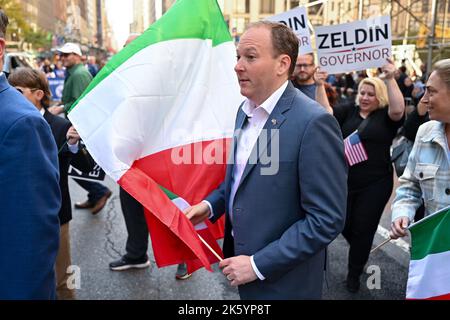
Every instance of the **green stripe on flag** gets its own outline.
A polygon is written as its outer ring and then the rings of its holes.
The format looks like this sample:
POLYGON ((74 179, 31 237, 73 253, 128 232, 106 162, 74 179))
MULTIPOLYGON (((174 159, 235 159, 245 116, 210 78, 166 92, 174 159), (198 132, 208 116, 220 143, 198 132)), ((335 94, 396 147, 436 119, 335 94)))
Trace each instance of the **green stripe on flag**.
POLYGON ((162 191, 167 195, 170 200, 174 200, 175 199, 180 197, 178 196, 172 192, 165 188, 161 186, 159 186, 162 191))
POLYGON ((152 25, 139 37, 112 58, 108 63, 93 80, 80 97, 72 106, 69 111, 70 112, 78 103, 82 99, 95 87, 112 73, 126 61, 139 52, 149 46, 160 42, 179 39, 200 39, 204 40, 211 39, 214 47, 226 42, 232 41, 232 39, 222 15, 220 8, 216 0, 177 0, 167 13, 152 25))
POLYGON ((412 241, 411 256, 411 260, 418 260, 422 259, 428 255, 450 251, 450 209, 446 208, 446 209, 436 213, 413 225, 409 229, 411 233, 412 241))

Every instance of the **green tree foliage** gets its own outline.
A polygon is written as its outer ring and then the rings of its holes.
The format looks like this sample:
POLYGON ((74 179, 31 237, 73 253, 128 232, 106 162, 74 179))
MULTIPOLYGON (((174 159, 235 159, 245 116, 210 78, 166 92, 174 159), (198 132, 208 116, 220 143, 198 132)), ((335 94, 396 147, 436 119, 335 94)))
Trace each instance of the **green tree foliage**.
POLYGON ((20 1, 12 0, 0 0, 0 7, 7 15, 9 19, 10 23, 8 30, 8 33, 12 36, 13 40, 19 40, 22 42, 24 41, 32 44, 34 48, 50 49, 51 45, 51 34, 49 37, 49 34, 40 30, 34 31, 27 22, 24 16, 24 12, 20 1), (14 38, 15 35, 17 39, 14 38))
POLYGON ((39 30, 37 31, 29 30, 24 33, 26 34, 25 35, 24 40, 27 42, 32 44, 34 49, 38 49, 41 48, 45 50, 49 50, 51 47, 51 41, 52 39, 51 34, 39 30))
POLYGON ((14 0, 0 0, 0 8, 5 12, 8 17, 10 22, 9 29, 15 31, 20 30, 24 32, 28 31, 30 28, 26 21, 25 22, 24 14, 22 9, 22 5, 18 2, 14 0))

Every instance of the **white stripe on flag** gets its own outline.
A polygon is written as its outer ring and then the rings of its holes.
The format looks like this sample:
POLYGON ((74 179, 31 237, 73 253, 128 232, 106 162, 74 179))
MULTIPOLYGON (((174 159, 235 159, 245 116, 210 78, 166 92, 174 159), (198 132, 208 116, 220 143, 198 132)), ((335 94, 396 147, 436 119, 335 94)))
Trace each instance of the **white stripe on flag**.
POLYGON ((352 166, 355 160, 352 153, 349 141, 349 139, 346 139, 345 142, 345 153, 349 161, 349 164, 352 166))
MULTIPOLYGON (((184 212, 186 209, 190 207, 190 204, 184 199, 180 197, 179 197, 172 199, 172 201, 180 210, 184 212)), ((207 228, 207 226, 203 221, 195 226, 195 228, 197 231, 202 230, 207 228)))
POLYGON ((406 297, 409 299, 425 299, 445 295, 450 293, 450 251, 441 253, 431 254, 420 260, 410 260, 409 276, 407 286, 407 293, 406 297))
POLYGON ((72 122, 77 124, 77 130, 97 162, 102 164, 102 168, 117 182, 135 161, 165 150, 201 141, 215 140, 232 137, 236 111, 242 99, 239 93, 239 86, 232 69, 235 63, 235 45, 230 41, 215 47, 211 46, 211 40, 189 39, 180 39, 157 43, 142 50, 121 65, 112 74, 97 85, 72 111, 69 117, 72 122), (228 101, 223 100, 224 95, 228 101))

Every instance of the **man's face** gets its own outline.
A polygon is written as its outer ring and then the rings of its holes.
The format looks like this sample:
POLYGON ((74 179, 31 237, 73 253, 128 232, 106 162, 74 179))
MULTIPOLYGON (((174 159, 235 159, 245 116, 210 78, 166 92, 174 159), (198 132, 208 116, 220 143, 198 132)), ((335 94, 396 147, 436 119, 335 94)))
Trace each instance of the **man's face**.
POLYGON ((306 82, 312 79, 315 72, 315 66, 313 57, 310 55, 299 55, 297 59, 296 64, 294 71, 293 76, 298 82, 306 82))
POLYGON ((62 54, 61 55, 61 60, 63 64, 66 68, 70 68, 75 65, 81 62, 81 58, 75 54, 71 53, 64 53, 62 54))
POLYGON ((450 91, 447 86, 444 82, 434 70, 431 74, 427 82, 426 87, 426 91, 424 96, 421 101, 427 106, 430 119, 440 121, 446 123, 450 123, 450 91))
POLYGON ((287 55, 282 55, 275 57, 273 50, 271 36, 271 32, 268 28, 262 27, 254 27, 246 31, 241 38, 237 48, 237 62, 235 69, 239 82, 241 90, 241 94, 249 99, 258 105, 262 104, 277 88, 280 80, 278 80, 283 73, 282 57, 287 55))

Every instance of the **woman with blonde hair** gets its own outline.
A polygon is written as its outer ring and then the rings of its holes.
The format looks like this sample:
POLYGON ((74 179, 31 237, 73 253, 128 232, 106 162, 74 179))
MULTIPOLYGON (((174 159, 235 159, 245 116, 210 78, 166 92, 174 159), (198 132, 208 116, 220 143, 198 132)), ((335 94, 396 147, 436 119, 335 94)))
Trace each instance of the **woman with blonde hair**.
POLYGON ((390 158, 390 147, 398 129, 403 125, 405 106, 403 96, 394 78, 395 66, 389 59, 387 64, 383 68, 383 80, 379 78, 366 78, 360 81, 355 104, 338 105, 332 108, 323 97, 325 91, 322 84, 327 74, 319 71, 316 76, 317 90, 316 97, 318 102, 328 110, 339 122, 345 142, 345 154, 349 165, 348 184, 347 216, 343 235, 350 245, 348 261, 348 272, 346 282, 347 289, 351 292, 358 292, 360 285, 360 277, 368 260, 373 240, 380 218, 392 192, 393 186, 393 170, 390 158))
POLYGON ((400 185, 396 191, 396 197, 392 205, 392 215, 391 238, 395 239, 406 235, 406 228, 413 219, 417 208, 421 205, 423 198, 425 209, 425 217, 450 205, 450 59, 445 59, 436 63, 426 85, 426 91, 420 103, 427 105, 430 121, 420 126, 405 170, 399 181, 400 185))

